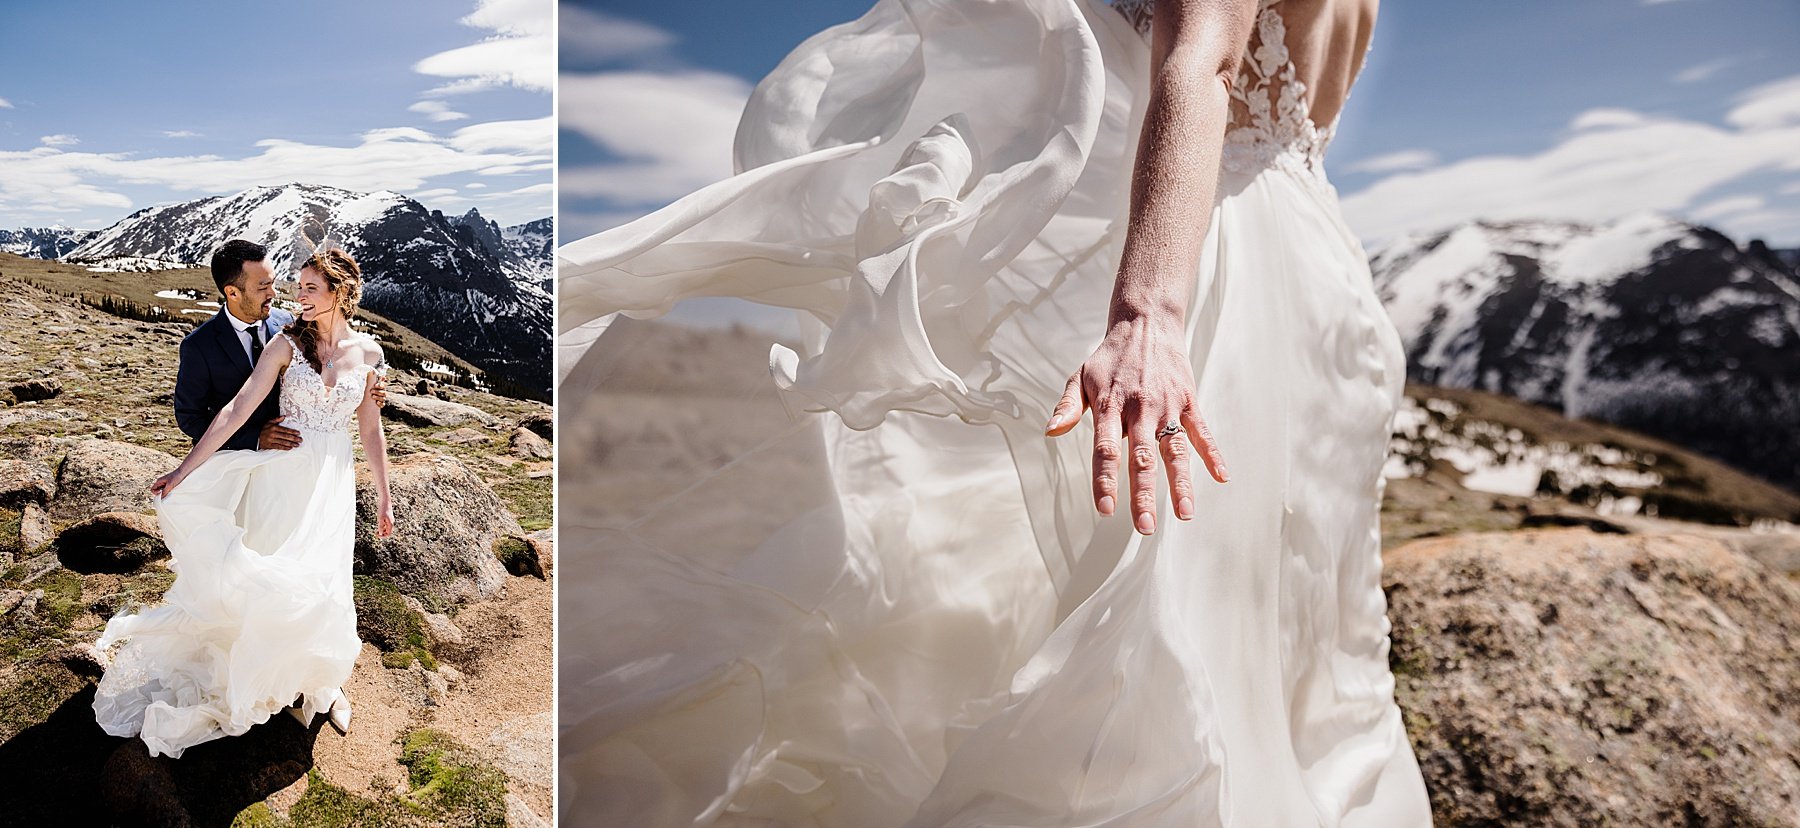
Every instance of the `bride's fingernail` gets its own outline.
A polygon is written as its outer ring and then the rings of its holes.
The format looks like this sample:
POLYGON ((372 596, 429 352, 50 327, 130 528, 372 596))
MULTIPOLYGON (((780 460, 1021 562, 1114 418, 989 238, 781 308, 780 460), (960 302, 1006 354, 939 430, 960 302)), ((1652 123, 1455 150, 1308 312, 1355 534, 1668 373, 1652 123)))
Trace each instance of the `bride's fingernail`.
POLYGON ((1100 512, 1105 515, 1111 515, 1113 511, 1115 502, 1113 496, 1104 496, 1099 500, 1098 507, 1100 512))
POLYGON ((1183 519, 1191 519, 1193 514, 1193 502, 1191 498, 1183 497, 1178 504, 1178 515, 1183 519))
POLYGON ((1146 535, 1151 534, 1154 530, 1154 518, 1152 514, 1146 512, 1139 515, 1136 522, 1136 526, 1139 532, 1146 535))

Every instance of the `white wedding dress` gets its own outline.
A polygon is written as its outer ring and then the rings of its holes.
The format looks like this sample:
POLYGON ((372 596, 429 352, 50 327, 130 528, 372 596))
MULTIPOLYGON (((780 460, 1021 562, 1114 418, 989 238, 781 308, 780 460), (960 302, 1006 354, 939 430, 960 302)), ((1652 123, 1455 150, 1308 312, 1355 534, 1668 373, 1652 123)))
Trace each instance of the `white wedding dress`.
MULTIPOLYGON (((1405 375, 1402 344, 1373 291, 1364 252, 1344 223, 1320 163, 1330 130, 1313 125, 1285 49, 1279 2, 1265 0, 1245 62, 1217 196, 1187 324, 1200 406, 1233 472, 1225 486, 1200 478, 1193 521, 1174 521, 1164 492, 1153 537, 1137 536, 1125 515, 1101 519, 1090 497, 1091 420, 1061 439, 1041 433, 1065 380, 1099 344, 1123 237, 1149 61, 1142 5, 1116 9, 1093 0, 880 0, 866 16, 808 38, 754 91, 736 134, 736 175, 629 224, 565 246, 559 253, 559 373, 579 375, 614 314, 651 317, 692 296, 732 296, 800 311, 803 346, 773 349, 770 369, 822 454, 832 496, 739 555, 657 545, 649 519, 617 531, 564 532, 560 625, 560 820, 575 826, 1418 826, 1431 822, 1425 789, 1392 695, 1378 528, 1384 458, 1405 375)), ((767 456, 740 458, 722 479, 752 480, 767 456)))
POLYGON ((138 611, 128 610, 110 619, 97 645, 104 650, 116 646, 93 703, 98 722, 109 735, 142 737, 151 754, 178 757, 190 746, 247 731, 304 695, 303 712, 308 719, 329 708, 349 675, 361 646, 356 627, 352 576, 355 535, 355 474, 351 430, 370 375, 382 373, 384 365, 340 371, 334 387, 327 387, 296 346, 280 385, 281 424, 299 431, 302 443, 292 450, 224 450, 212 455, 155 506, 176 579, 159 606, 138 611))

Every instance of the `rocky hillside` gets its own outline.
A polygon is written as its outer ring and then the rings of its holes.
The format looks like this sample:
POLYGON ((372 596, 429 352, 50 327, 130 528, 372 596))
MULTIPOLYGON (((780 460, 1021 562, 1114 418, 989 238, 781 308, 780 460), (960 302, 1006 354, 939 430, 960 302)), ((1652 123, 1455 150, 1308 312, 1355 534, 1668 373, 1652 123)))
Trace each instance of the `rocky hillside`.
POLYGON ((363 305, 421 332, 428 331, 433 341, 493 374, 549 398, 551 295, 540 278, 548 259, 523 257, 503 243, 493 248, 472 237, 467 226, 394 191, 362 193, 318 185, 292 184, 145 208, 98 232, 60 258, 92 269, 138 271, 203 266, 218 246, 237 237, 268 245, 275 273, 286 276, 295 262, 304 258, 321 235, 355 255, 367 277, 363 305))
POLYGON ((1792 266, 1758 241, 1742 246, 1715 231, 1649 213, 1598 226, 1542 221, 1478 222, 1393 243, 1372 261, 1378 291, 1408 346, 1410 378, 1419 382, 1494 392, 1549 406, 1570 417, 1605 420, 1668 440, 1790 487, 1800 487, 1800 282, 1792 266))
MULTIPOLYGON (((1791 825, 1800 805, 1800 730, 1791 714, 1800 692, 1800 496, 1676 444, 1483 391, 1411 385, 1393 440, 1382 516, 1397 694, 1426 777, 1438 825, 1791 825)), ((818 441, 806 439, 774 394, 765 363, 771 336, 747 329, 713 330, 621 319, 564 388, 601 385, 605 394, 565 396, 563 441, 567 458, 562 519, 572 525, 630 528, 675 548, 703 550, 709 561, 727 560, 830 494, 829 483, 807 473, 818 441)))
POLYGON ((356 709, 350 734, 342 737, 320 720, 308 729, 281 715, 239 736, 195 747, 181 760, 151 759, 137 740, 107 737, 94 723, 90 704, 101 667, 90 646, 107 619, 121 608, 155 601, 174 579, 145 490, 150 480, 174 467, 189 442, 176 430, 169 406, 177 345, 189 324, 124 317, 0 274, 9 301, 0 307, 0 780, 0 821, 8 824, 261 826, 382 825, 546 825, 552 813, 553 553, 549 538, 553 431, 548 406, 436 383, 432 374, 403 368, 391 374, 387 419, 398 533, 385 541, 373 537, 373 493, 365 478, 359 484, 356 605, 363 649, 346 692, 356 709))

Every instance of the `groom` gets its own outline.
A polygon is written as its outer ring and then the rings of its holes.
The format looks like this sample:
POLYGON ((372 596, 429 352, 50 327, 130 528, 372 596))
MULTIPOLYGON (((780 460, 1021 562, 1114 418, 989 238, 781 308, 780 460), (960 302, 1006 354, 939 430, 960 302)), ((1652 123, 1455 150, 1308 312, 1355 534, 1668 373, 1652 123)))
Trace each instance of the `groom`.
MULTIPOLYGON (((210 269, 222 298, 220 312, 188 334, 182 341, 173 400, 177 425, 197 443, 222 407, 240 391, 270 339, 294 318, 289 312, 272 307, 275 295, 273 273, 267 265, 265 247, 245 240, 231 240, 219 248, 211 258, 210 269)), ((252 414, 248 421, 222 445, 222 449, 292 449, 302 442, 299 432, 281 425, 278 383, 252 414)), ((385 395, 378 378, 373 392, 377 405, 385 405, 385 395)))

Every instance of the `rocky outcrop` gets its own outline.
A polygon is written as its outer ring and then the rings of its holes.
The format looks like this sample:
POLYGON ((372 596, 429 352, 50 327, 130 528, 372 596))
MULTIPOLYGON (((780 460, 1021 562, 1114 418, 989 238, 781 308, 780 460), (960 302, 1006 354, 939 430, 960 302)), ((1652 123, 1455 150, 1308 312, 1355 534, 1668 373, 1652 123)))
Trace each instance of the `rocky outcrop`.
POLYGON ((521 427, 515 430, 510 440, 510 449, 514 455, 524 459, 551 459, 554 453, 553 446, 550 442, 527 428, 521 427))
POLYGON ((9 390, 14 400, 21 403, 48 400, 60 395, 63 390, 61 383, 53 378, 38 378, 15 383, 10 386, 9 390))
POLYGON ((359 469, 357 573, 386 579, 408 594, 441 602, 477 600, 494 595, 505 582, 506 572, 492 551, 495 540, 503 536, 524 534, 518 522, 491 488, 463 463, 446 455, 416 454, 390 462, 389 479, 397 530, 389 539, 375 538, 376 494, 365 470, 359 469))
POLYGON ((51 519, 60 522, 74 522, 102 512, 149 512, 153 508, 148 487, 158 477, 174 469, 179 463, 178 459, 163 452, 127 443, 98 439, 72 441, 62 463, 57 479, 57 493, 49 508, 51 519))
POLYGON ((7 506, 19 507, 26 503, 35 503, 41 505, 54 496, 56 489, 53 472, 47 464, 37 461, 13 459, 0 459, 0 507, 7 506))
POLYGON ((106 512, 68 527, 57 536, 55 542, 57 554, 62 565, 75 572, 120 574, 134 572, 153 561, 167 559, 171 553, 162 541, 160 528, 156 517, 134 512, 106 512))
POLYGON ((415 427, 456 426, 471 424, 486 426, 498 422, 493 416, 475 407, 430 397, 391 393, 382 411, 386 418, 415 427))
POLYGON ((1633 535, 1598 534, 1583 528, 1469 535, 1412 542, 1385 555, 1385 580, 1393 625, 1391 659, 1401 703, 1440 825, 1789 825, 1800 808, 1800 723, 1793 715, 1800 688, 1800 587, 1713 538, 1687 534, 1633 535))

